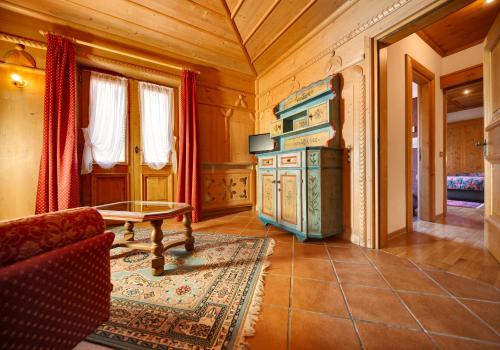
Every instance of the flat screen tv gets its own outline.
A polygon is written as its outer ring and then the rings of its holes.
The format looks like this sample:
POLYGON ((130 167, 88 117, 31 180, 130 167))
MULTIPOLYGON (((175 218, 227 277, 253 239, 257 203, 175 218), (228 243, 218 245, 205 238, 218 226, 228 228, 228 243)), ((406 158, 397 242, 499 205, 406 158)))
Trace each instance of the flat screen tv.
POLYGON ((271 138, 269 132, 264 134, 250 135, 249 138, 249 153, 254 154, 262 153, 276 150, 276 145, 275 141, 271 138))

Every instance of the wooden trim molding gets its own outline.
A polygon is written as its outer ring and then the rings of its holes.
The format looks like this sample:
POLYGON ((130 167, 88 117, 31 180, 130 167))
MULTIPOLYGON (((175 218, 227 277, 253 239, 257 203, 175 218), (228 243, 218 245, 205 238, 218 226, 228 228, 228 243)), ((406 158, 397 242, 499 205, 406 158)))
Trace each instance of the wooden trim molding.
POLYGON ((483 66, 484 65, 480 64, 475 66, 470 67, 451 73, 444 75, 440 77, 440 86, 443 90, 451 88, 466 84, 479 80, 483 78, 483 66))
MULTIPOLYGON (((424 120, 419 120, 419 142, 423 141, 425 135, 428 139, 428 150, 424 150, 421 146, 422 154, 421 163, 427 163, 428 171, 419 171, 419 177, 424 180, 419 183, 419 214, 423 220, 431 221, 435 221, 435 78, 435 74, 406 53, 405 58, 405 97, 406 115, 405 119, 406 137, 405 148, 406 146, 406 217, 406 231, 410 234, 413 230, 413 220, 412 175, 413 162, 412 157, 412 133, 411 129, 412 121, 412 82, 416 79, 422 87, 418 90, 423 92, 419 99, 419 106, 425 106, 419 110, 424 108, 428 114, 424 120), (421 205, 423 201, 426 205, 421 205), (426 153, 429 155, 425 158, 426 153)), ((420 111, 419 117, 423 115, 420 111)), ((419 169, 427 168, 424 166, 419 169)))

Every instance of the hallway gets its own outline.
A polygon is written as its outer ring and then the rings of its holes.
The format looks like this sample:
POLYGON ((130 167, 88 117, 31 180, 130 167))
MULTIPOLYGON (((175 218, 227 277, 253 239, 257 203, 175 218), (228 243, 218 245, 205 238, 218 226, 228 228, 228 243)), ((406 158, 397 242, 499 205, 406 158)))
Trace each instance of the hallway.
POLYGON ((449 206, 447 216, 436 223, 421 221, 414 222, 414 233, 407 235, 402 235, 390 240, 388 246, 383 250, 396 255, 408 258, 422 266, 441 269, 462 276, 475 279, 500 287, 500 265, 490 253, 483 249, 484 243, 484 230, 483 217, 484 209, 476 209, 453 207, 449 206))

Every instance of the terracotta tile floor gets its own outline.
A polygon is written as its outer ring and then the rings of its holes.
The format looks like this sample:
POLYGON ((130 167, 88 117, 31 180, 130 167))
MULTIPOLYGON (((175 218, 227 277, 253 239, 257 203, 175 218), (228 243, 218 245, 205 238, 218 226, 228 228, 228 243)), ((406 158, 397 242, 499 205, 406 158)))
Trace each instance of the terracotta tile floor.
MULTIPOLYGON (((251 349, 462 349, 500 349, 500 291, 491 285, 432 269, 425 269, 409 260, 385 252, 369 250, 335 239, 318 242, 300 243, 289 233, 273 227, 266 228, 251 211, 214 218, 193 225, 195 231, 257 236, 266 236, 274 238, 276 243, 270 266, 265 277, 264 298, 255 336, 247 338, 251 349)), ((178 224, 168 223, 165 228, 178 228, 178 224)))
MULTIPOLYGON (((319 242, 299 243, 291 233, 272 227, 266 227, 258 220, 252 211, 213 218, 193 225, 195 232, 205 232, 272 237, 276 243, 265 280, 263 304, 254 336, 247 338, 250 349, 315 349, 496 349, 500 349, 500 290, 491 285, 438 270, 386 252, 366 249, 334 238, 319 242)), ((171 222, 164 224, 164 229, 179 228, 178 223, 171 222)))

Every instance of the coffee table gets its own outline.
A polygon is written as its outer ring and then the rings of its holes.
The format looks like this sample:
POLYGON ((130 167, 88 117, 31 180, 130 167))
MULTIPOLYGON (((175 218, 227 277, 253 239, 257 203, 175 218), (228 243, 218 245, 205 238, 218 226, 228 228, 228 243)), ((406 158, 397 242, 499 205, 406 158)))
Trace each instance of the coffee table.
POLYGON ((113 244, 112 248, 119 247, 126 247, 151 252, 153 256, 151 262, 152 275, 158 276, 163 274, 165 260, 163 254, 166 250, 178 245, 185 245, 186 250, 191 251, 194 249, 194 237, 192 236, 191 219, 191 213, 193 209, 190 205, 184 203, 168 202, 146 201, 126 201, 97 206, 96 208, 105 220, 111 220, 124 221, 125 232, 124 239, 113 244), (162 242, 163 236, 163 232, 161 228, 163 220, 179 216, 183 214, 183 221, 185 238, 164 244, 162 242), (134 229, 135 222, 150 222, 153 227, 151 235, 150 242, 134 242, 134 229))

